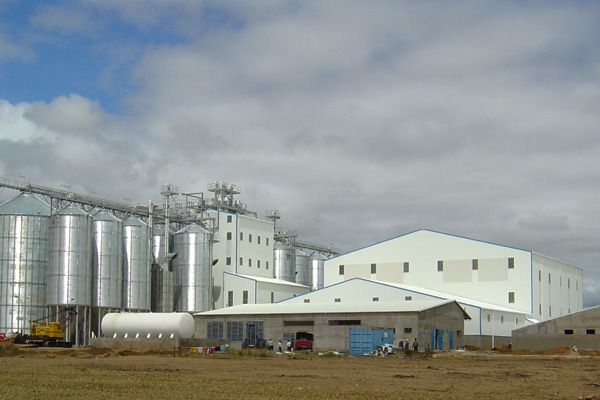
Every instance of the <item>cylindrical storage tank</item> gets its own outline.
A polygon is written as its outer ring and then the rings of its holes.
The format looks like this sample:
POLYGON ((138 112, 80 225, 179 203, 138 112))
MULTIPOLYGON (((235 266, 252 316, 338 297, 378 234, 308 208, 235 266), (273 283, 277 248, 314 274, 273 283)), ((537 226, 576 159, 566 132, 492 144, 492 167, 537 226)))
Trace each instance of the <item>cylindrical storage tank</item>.
POLYGON ((51 217, 50 234, 50 261, 48 273, 47 304, 52 305, 67 305, 90 306, 92 301, 92 218, 88 213, 71 204, 51 217))
POLYGON ((168 269, 168 262, 164 268, 156 264, 152 268, 152 285, 151 310, 156 313, 174 312, 174 279, 173 272, 168 269))
POLYGON ((309 286, 309 259, 307 254, 297 248, 295 251, 295 282, 301 285, 309 286))
POLYGON ((210 311, 211 287, 210 232, 197 224, 190 224, 174 234, 174 251, 178 255, 173 261, 173 267, 175 282, 175 311, 192 312, 210 311))
POLYGON ((0 331, 6 333, 16 331, 29 334, 29 320, 43 319, 47 315, 46 300, 46 270, 48 266, 49 232, 51 206, 30 193, 22 193, 16 197, 0 205, 0 331))
POLYGON ((171 338, 188 339, 194 337, 195 327, 194 317, 188 313, 109 313, 104 316, 101 325, 102 333, 104 337, 117 338, 137 338, 141 339, 152 338, 171 338))
POLYGON ((121 308, 123 305, 123 225, 122 221, 106 211, 99 211, 93 218, 93 293, 92 306, 106 308, 121 308))
MULTIPOLYGON (((156 225, 153 227, 152 238, 152 252, 154 263, 161 265, 164 261, 165 251, 164 239, 165 241, 164 232, 164 225, 156 225)), ((169 241, 168 252, 171 252, 173 245, 173 230, 169 227, 169 241)))
POLYGON ((90 329, 93 279, 93 269, 92 219, 91 215, 74 205, 70 205, 51 216, 50 231, 50 259, 47 277, 47 300, 50 310, 51 319, 55 321, 66 321, 65 330, 65 340, 77 345, 87 345, 91 334, 90 329))
POLYGON ((322 253, 314 252, 309 258, 310 267, 309 268, 309 286, 311 291, 320 289, 324 287, 324 262, 327 258, 322 253))
POLYGON ((128 310, 149 311, 151 308, 151 267, 152 263, 151 248, 151 230, 147 224, 135 217, 130 217, 123 223, 124 259, 123 304, 123 307, 128 310))
POLYGON ((294 268, 293 247, 281 242, 275 242, 273 247, 274 255, 274 259, 273 278, 293 282, 295 281, 294 277, 295 267, 294 268))

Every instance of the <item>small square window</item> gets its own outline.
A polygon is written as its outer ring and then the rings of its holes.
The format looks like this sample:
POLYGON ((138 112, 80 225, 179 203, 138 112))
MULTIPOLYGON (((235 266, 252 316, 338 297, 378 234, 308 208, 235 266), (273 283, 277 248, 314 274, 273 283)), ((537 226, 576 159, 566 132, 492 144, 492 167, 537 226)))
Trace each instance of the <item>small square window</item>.
POLYGON ((439 260, 437 263, 437 271, 439 272, 443 271, 443 261, 439 260))
POLYGON ((227 223, 231 223, 233 218, 231 217, 233 216, 229 215, 227 217, 227 223))
POLYGON ((344 275, 344 265, 339 265, 339 275, 344 275))
POLYGON ((226 265, 231 265, 232 260, 231 257, 227 257, 226 260, 226 265))
POLYGON ((403 269, 404 273, 408 273, 409 271, 409 262, 404 262, 403 267, 403 269))
POLYGON ((514 303, 515 301, 515 293, 513 292, 509 292, 508 295, 508 302, 510 303, 514 303))
POLYGON ((478 270, 478 259, 473 259, 472 262, 472 270, 478 270))
POLYGON ((508 268, 510 269, 514 269, 514 258, 510 257, 512 258, 508 258, 508 268))
POLYGON ((335 297, 334 302, 341 302, 341 298, 336 298, 335 297))
POLYGON ((310 299, 304 299, 304 303, 310 303, 310 299))
POLYGON ((404 328, 404 332, 405 334, 412 333, 412 328, 404 328))
POLYGON ((586 329, 586 334, 589 335, 594 335, 595 333, 595 329, 586 329))
POLYGON ((232 240, 232 232, 227 232, 227 240, 232 240))
POLYGON ((564 332, 565 335, 571 335, 573 334, 573 330, 571 329, 565 329, 564 332))
POLYGON ((411 301, 412 300, 412 296, 405 296, 405 301, 411 301))
POLYGON ((373 296, 372 301, 376 302, 379 301, 379 297, 374 297, 373 296))
POLYGON ((371 264, 371 274, 376 274, 376 264, 372 263, 374 264, 371 264))

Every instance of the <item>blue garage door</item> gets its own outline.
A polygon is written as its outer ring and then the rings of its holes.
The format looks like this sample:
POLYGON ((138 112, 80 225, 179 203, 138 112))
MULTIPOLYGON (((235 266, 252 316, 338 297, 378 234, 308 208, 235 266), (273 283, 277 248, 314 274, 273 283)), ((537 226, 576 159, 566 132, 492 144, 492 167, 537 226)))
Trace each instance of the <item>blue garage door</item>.
POLYGON ((350 330, 349 353, 354 355, 367 354, 369 353, 378 347, 388 343, 393 345, 394 336, 393 329, 381 329, 359 328, 351 328, 350 330))

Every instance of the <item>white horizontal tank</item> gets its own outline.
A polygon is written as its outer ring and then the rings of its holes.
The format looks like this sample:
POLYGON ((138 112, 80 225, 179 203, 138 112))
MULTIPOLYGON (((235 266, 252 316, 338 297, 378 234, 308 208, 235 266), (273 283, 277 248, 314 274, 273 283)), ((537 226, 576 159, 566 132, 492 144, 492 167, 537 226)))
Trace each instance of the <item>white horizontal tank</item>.
POLYGON ((108 338, 137 338, 141 339, 152 338, 173 338, 188 339, 194 337, 195 327, 194 317, 188 313, 107 313, 102 320, 101 325, 102 334, 108 338))

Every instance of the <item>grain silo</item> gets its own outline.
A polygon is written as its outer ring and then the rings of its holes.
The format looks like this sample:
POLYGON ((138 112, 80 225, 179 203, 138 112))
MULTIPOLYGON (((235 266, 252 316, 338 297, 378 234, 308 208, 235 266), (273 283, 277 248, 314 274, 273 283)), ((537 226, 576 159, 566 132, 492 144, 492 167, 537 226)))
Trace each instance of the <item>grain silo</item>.
POLYGON ((309 260, 308 255, 301 250, 297 249, 295 251, 295 283, 302 285, 309 286, 309 260))
POLYGON ((274 255, 274 260, 273 277, 276 279, 283 280, 291 282, 295 282, 294 274, 295 272, 293 252, 293 247, 282 242, 275 242, 273 247, 274 255))
POLYGON ((150 311, 151 307, 151 266, 152 262, 151 251, 151 231, 149 226, 137 217, 131 217, 124 221, 123 228, 124 252, 125 256, 123 290, 123 306, 126 310, 133 311, 150 311))
POLYGON ((87 345, 90 335, 90 313, 92 301, 93 272, 92 263, 92 216, 74 205, 69 205, 51 217, 50 232, 50 260, 47 278, 47 302, 49 306, 51 315, 56 315, 64 323, 65 339, 77 345, 87 345))
POLYGON ((309 271, 309 286, 311 291, 320 289, 324 287, 324 261, 328 259, 322 253, 314 252, 309 258, 309 264, 310 262, 309 271))
POLYGON ((107 211, 98 211, 93 217, 92 229, 93 237, 93 278, 92 301, 92 331, 97 337, 100 332, 100 323, 104 315, 108 312, 122 308, 123 304, 123 222, 107 211))
POLYGON ((50 205, 30 193, 22 193, 16 197, 0 205, 0 331, 5 332, 19 331, 23 333, 29 333, 29 320, 39 320, 47 316, 46 299, 46 278, 45 274, 48 264, 48 230, 50 222, 50 205))
POLYGON ((173 262, 173 268, 175 279, 175 311, 182 312, 194 312, 209 311, 212 303, 211 298, 211 271, 210 232, 197 224, 190 224, 174 234, 174 250, 177 255, 173 262))

